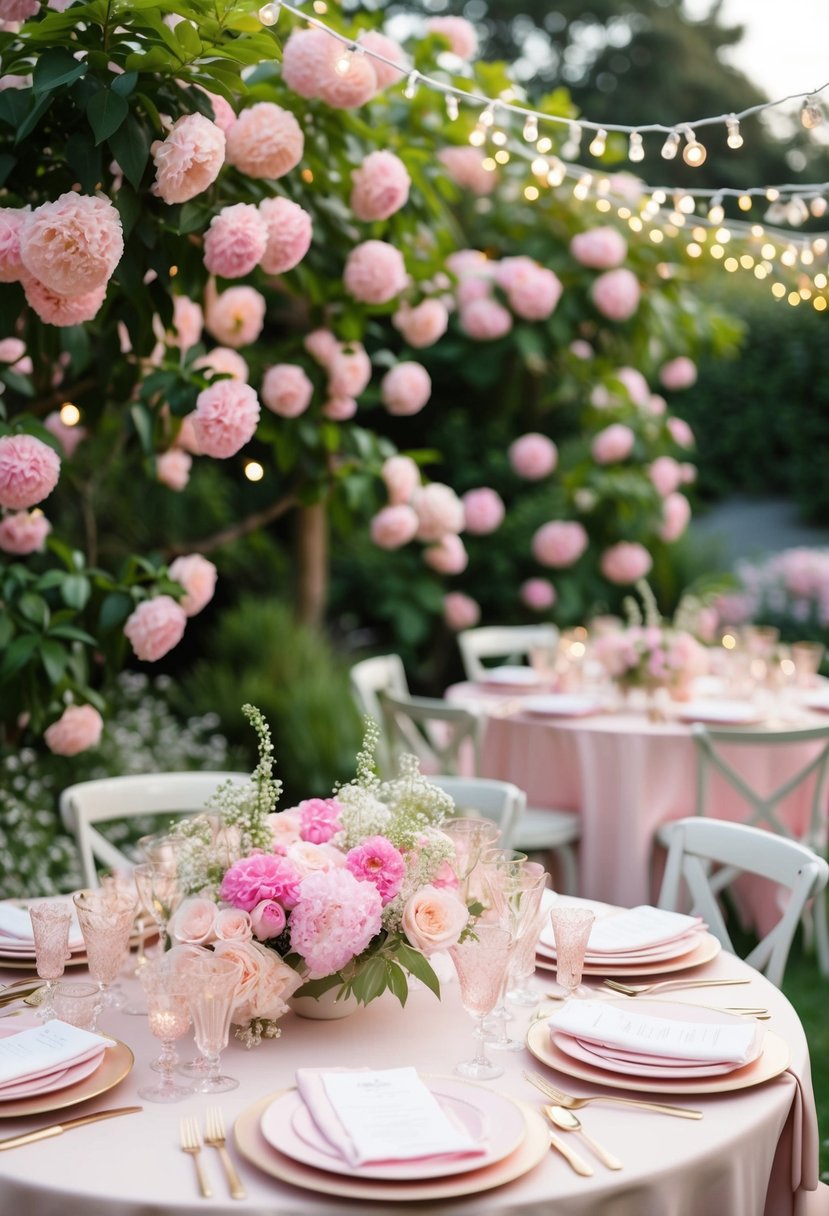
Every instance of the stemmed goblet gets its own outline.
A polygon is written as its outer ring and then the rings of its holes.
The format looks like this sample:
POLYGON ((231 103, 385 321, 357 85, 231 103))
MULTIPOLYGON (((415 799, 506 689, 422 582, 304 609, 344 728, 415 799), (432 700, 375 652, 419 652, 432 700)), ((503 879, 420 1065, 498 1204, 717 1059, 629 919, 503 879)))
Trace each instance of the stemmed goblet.
POLYGON ((32 924, 37 973, 40 978, 45 980, 43 998, 38 1008, 38 1016, 45 1021, 55 1017, 54 996, 56 982, 63 975, 67 958, 69 954, 68 945, 69 930, 72 917, 71 908, 63 901, 45 901, 30 906, 29 913, 32 924))
POLYGON ((591 910, 571 905, 554 906, 550 914, 556 951, 556 979, 558 984, 566 990, 568 997, 574 997, 580 988, 587 946, 595 915, 591 910))
POLYGON ((547 915, 542 904, 548 876, 542 866, 540 875, 533 872, 532 863, 528 863, 522 876, 522 890, 519 921, 513 953, 509 969, 506 997, 509 1002, 520 1005, 535 1006, 544 994, 539 990, 533 991, 529 981, 535 970, 536 947, 547 915))
POLYGON ((455 850, 455 861, 450 865, 458 880, 460 893, 463 898, 467 897, 469 879, 483 851, 493 847, 501 836, 501 830, 495 822, 484 818, 466 817, 447 818, 441 825, 441 831, 451 839, 455 850))
POLYGON ((140 1097, 157 1102, 171 1102, 180 1100, 193 1092, 192 1086, 179 1083, 174 1079, 174 1070, 178 1062, 178 1056, 173 1043, 188 1032, 191 1020, 187 996, 182 979, 164 957, 145 965, 139 974, 140 981, 147 998, 149 1027, 152 1034, 162 1042, 161 1055, 150 1066, 161 1075, 161 1080, 155 1084, 142 1087, 138 1091, 140 1097))
POLYGON ((212 1094, 228 1091, 240 1085, 237 1079, 221 1074, 221 1054, 228 1042, 229 1030, 238 986, 242 977, 241 965, 208 951, 204 958, 197 959, 187 968, 184 979, 193 1023, 196 1044, 207 1062, 206 1074, 195 1084, 195 1092, 212 1094))
POLYGON ((110 894, 105 891, 83 891, 73 897, 86 948, 89 973, 98 985, 100 994, 99 1009, 106 1003, 118 1009, 123 1003, 123 994, 117 993, 113 988, 127 954, 134 920, 135 900, 122 894, 110 894))
POLYGON ((499 925, 477 922, 465 939, 449 949, 459 978, 461 1000, 465 1011, 477 1020, 475 1032, 477 1046, 474 1059, 456 1064, 454 1071, 460 1075, 475 1080, 491 1079, 502 1074, 503 1068, 492 1063, 487 1056, 484 1041, 484 1020, 495 1006, 505 978, 510 953, 510 933, 499 925))
POLYGON ((169 921, 182 899, 184 894, 175 863, 158 861, 142 863, 134 867, 133 877, 138 897, 142 905, 149 909, 158 927, 163 945, 167 938, 169 921))

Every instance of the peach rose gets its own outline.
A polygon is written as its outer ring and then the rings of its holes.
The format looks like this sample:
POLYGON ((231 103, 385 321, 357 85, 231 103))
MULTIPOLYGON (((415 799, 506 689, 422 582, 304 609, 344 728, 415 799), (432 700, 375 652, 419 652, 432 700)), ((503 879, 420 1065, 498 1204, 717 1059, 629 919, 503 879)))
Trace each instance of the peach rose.
POLYGON ((297 972, 282 962, 274 952, 256 942, 220 941, 215 944, 214 953, 241 966, 242 975, 238 985, 232 1020, 238 1024, 245 1024, 254 1018, 276 1020, 287 1012, 287 1000, 303 981, 297 972))
POLYGON ((64 711, 60 718, 46 729, 44 738, 48 748, 56 755, 73 756, 98 744, 103 729, 103 721, 99 712, 91 705, 69 705, 64 711))
POLYGON ((269 814, 267 818, 268 825, 271 830, 273 851, 282 853, 287 846, 300 838, 301 815, 298 808, 291 808, 283 811, 269 814))
POLYGON ((213 927, 216 940, 223 941, 250 941, 253 935, 252 917, 246 910, 231 907, 218 909, 215 918, 213 927))
POLYGON ((225 132, 202 114, 192 113, 181 116, 173 125, 164 141, 156 141, 150 149, 156 168, 155 191, 164 202, 170 204, 186 202, 207 189, 216 179, 224 163, 226 148, 225 132))
POLYGON ((315 844, 309 841, 299 840, 289 845, 285 855, 293 864, 302 877, 317 871, 328 871, 345 865, 345 855, 334 846, 327 844, 315 844))
POLYGON ((456 943, 468 920, 468 911, 461 899, 448 888, 438 888, 428 884, 409 898, 403 910, 401 926, 410 944, 427 956, 436 951, 445 950, 456 943))
POLYGON ((187 452, 177 448, 173 448, 156 456, 156 474, 157 480, 170 489, 179 492, 185 489, 189 480, 192 463, 192 458, 187 452))
POLYGON ((254 178, 276 180, 292 170, 301 160, 304 149, 304 135, 296 117, 289 111, 271 102, 259 102, 241 112, 227 136, 227 161, 242 173, 254 178))
POLYGON ((214 901, 204 898, 188 898, 183 900, 169 922, 169 935, 176 942, 189 944, 204 945, 215 940, 214 925, 218 908, 214 901))
POLYGON ((217 578, 217 571, 214 564, 198 553, 176 558, 169 567, 169 575, 171 579, 181 584, 186 592, 180 602, 182 608, 188 617, 200 613, 213 597, 217 578))

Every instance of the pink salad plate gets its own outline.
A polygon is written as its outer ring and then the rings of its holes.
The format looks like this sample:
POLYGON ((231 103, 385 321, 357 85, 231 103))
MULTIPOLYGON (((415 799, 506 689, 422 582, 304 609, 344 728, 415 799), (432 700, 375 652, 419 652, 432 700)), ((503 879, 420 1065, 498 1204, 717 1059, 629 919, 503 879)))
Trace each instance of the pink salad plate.
MULTIPOLYGON (((606 961, 585 963, 583 970, 585 976, 619 978, 666 974, 694 968, 710 961, 720 953, 721 943, 707 931, 697 931, 692 935, 696 939, 689 949, 667 957, 655 959, 653 955, 647 954, 626 956, 625 961, 621 961, 618 956, 606 956, 606 961)), ((548 955, 536 954, 536 968, 555 972, 557 968, 555 959, 548 955)))
POLYGON ((602 704, 595 698, 587 695, 559 693, 526 697, 521 703, 520 712, 542 717, 582 717, 602 712, 602 704))
POLYGON ((114 1045, 104 1050, 93 1070, 83 1075, 72 1077, 61 1084, 6 1100, 0 1100, 0 1118, 22 1118, 31 1115, 45 1113, 71 1106, 103 1094, 118 1085, 131 1071, 134 1061, 133 1053, 124 1043, 115 1040, 114 1045))

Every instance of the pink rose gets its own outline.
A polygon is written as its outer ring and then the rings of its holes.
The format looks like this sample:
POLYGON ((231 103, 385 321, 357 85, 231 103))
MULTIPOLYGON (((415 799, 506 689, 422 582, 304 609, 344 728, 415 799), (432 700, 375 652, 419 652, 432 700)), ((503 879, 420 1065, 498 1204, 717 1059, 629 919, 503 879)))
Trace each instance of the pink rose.
POLYGON ((344 71, 342 45, 331 39, 334 45, 327 72, 321 76, 318 86, 319 97, 332 107, 340 109, 349 109, 361 107, 376 94, 378 86, 374 63, 368 55, 358 53, 352 55, 344 71))
POLYGON ((495 491, 487 487, 481 487, 466 492, 461 499, 464 507, 465 528, 468 532, 478 535, 488 534, 496 530, 504 519, 505 511, 503 500, 495 491))
POLYGON ((656 490, 663 498, 676 490, 683 481, 682 467, 672 456, 660 456, 653 461, 648 469, 648 475, 656 490))
POLYGON ((198 553, 176 558, 169 567, 169 576, 172 580, 181 584, 185 593, 179 604, 189 618, 201 612, 214 596, 217 577, 217 571, 214 564, 198 553))
POLYGON ((223 97, 205 89, 201 89, 209 99, 213 110, 213 120, 226 135, 236 120, 236 114, 229 102, 223 97))
POLYGON ((647 576, 652 566, 651 556, 643 546, 634 542, 619 542, 603 552, 600 561, 600 569, 605 578, 616 584, 631 584, 647 576))
POLYGON ((425 563, 440 574, 449 575, 454 575, 462 573, 468 565, 468 554, 460 537, 449 532, 436 544, 428 546, 423 553, 423 559, 425 563))
POLYGON ((260 415, 260 405, 255 392, 249 385, 233 380, 221 380, 211 385, 200 393, 197 399, 193 422, 200 453, 222 459, 235 455, 254 436, 260 415))
POLYGON ((507 292, 509 304, 514 313, 524 319, 534 321, 547 319, 555 310, 563 291, 563 286, 553 271, 540 266, 535 266, 530 270, 517 277, 507 292))
POLYGON ((415 461, 408 457, 400 454, 387 458, 381 469, 381 476, 386 486, 390 504, 410 503, 416 490, 420 487, 421 482, 419 469, 415 461))
POLYGON ((203 312, 200 305, 186 296, 178 295, 173 297, 173 327, 177 335, 177 345, 182 352, 186 352, 200 340, 204 322, 203 312))
POLYGON ((468 911, 461 898, 449 888, 438 888, 428 884, 412 895, 405 905, 400 926, 411 945, 428 957, 432 952, 444 950, 457 943, 461 933, 468 922, 468 911))
POLYGON ((370 525, 370 535, 374 544, 381 548, 390 550, 399 548, 413 540, 419 527, 418 516, 410 505, 400 503, 383 507, 372 519, 370 525))
POLYGON ((512 328, 513 320, 509 311, 495 299, 485 298, 475 299, 461 307, 459 315, 459 325, 466 335, 476 341, 493 341, 506 335, 512 328))
POLYGON ((249 912, 262 900, 275 900, 288 910, 293 908, 299 896, 300 873, 294 864, 286 857, 273 854, 255 853, 235 861, 224 874, 219 891, 220 898, 225 902, 249 912))
POLYGON ((283 197, 263 199, 259 204, 259 212, 266 229, 266 248, 261 260, 261 268, 268 274, 277 275, 285 273, 296 267, 306 255, 312 240, 313 226, 310 214, 297 203, 283 197))
POLYGON ((345 865, 345 854, 335 846, 327 843, 317 844, 310 841, 300 839, 287 846, 285 855, 297 871, 301 879, 310 874, 321 872, 329 872, 345 865))
POLYGON ((328 373, 328 389, 332 397, 344 396, 357 398, 365 390, 371 378, 372 367, 370 358, 361 343, 354 342, 349 344, 339 344, 327 365, 328 373))
POLYGON ((463 503, 449 486, 437 482, 433 482, 417 490, 413 500, 413 506, 419 520, 417 535, 418 540, 427 542, 440 540, 448 533, 458 534, 464 528, 464 510, 463 503))
POLYGON ((627 255, 627 242, 617 229, 609 227, 599 227, 576 234, 570 241, 570 253, 580 264, 591 269, 608 270, 619 267, 627 255))
POLYGON ((402 208, 408 199, 411 180, 403 162, 392 152, 382 150, 368 153, 357 170, 352 171, 352 189, 350 199, 350 207, 358 219, 365 222, 372 222, 387 219, 402 208))
POLYGON ((530 432, 516 439, 508 448, 508 457, 513 470, 521 477, 528 480, 539 480, 553 472, 557 465, 558 453, 556 445, 546 435, 530 432))
POLYGON ((17 510, 34 506, 47 497, 55 487, 59 478, 61 461, 54 449, 35 437, 27 434, 3 436, 0 440, 0 506, 17 510))
POLYGON ((300 802, 298 808, 300 815, 300 835, 303 840, 316 844, 326 844, 341 828, 342 805, 334 798, 312 798, 300 802))
POLYGON ((177 942, 195 945, 205 945, 215 940, 214 924, 218 908, 213 900, 205 898, 185 898, 171 918, 169 924, 169 936, 177 942))
POLYGON ((525 581, 520 588, 520 597, 525 606, 536 612, 543 612, 553 607, 557 598, 557 594, 552 583, 542 578, 532 578, 525 581))
POLYGON ((23 556, 42 551, 47 537, 53 528, 40 509, 30 512, 19 512, 6 515, 0 522, 0 550, 19 556, 23 556))
POLYGON ((358 44, 368 51, 373 52, 392 62, 387 63, 373 57, 371 61, 375 72, 378 89, 383 89, 400 80, 407 66, 404 52, 398 43, 378 31, 361 31, 358 37, 358 44), (391 66, 398 63, 399 67, 391 66))
POLYGON ((404 260, 399 250, 386 242, 370 239, 355 247, 348 256, 343 275, 346 291, 359 302, 371 304, 382 304, 391 300, 405 288, 408 278, 404 260))
POLYGON ((247 203, 238 203, 223 208, 212 220, 204 238, 204 265, 209 272, 228 279, 240 278, 251 272, 260 262, 266 250, 268 238, 268 230, 257 206, 247 203))
POLYGON ((461 188, 481 198, 493 192, 498 183, 498 174, 483 167, 483 158, 479 150, 471 146, 450 146, 442 149, 438 154, 438 159, 445 168, 450 178, 461 188))
POLYGON ((697 476, 697 469, 692 463, 686 462, 680 463, 681 480, 682 484, 693 484, 697 476))
POLYGON ((305 412, 309 407, 313 394, 313 384, 303 369, 296 364, 278 364, 268 368, 264 376, 261 391, 262 400, 269 410, 283 418, 295 418, 305 412))
POLYGON ((694 446, 695 441, 692 429, 685 420, 677 417, 670 417, 666 419, 666 426, 674 442, 679 446, 686 448, 690 448, 694 446))
MULTIPOLYGON (((23 360, 26 350, 25 344, 21 339, 11 337, 0 340, 0 362, 6 363, 14 365, 23 360)), ((29 365, 28 372, 30 373, 32 369, 29 365)))
POLYGON ((680 390, 693 386, 697 379, 697 369, 695 363, 689 358, 682 355, 663 365, 660 369, 659 374, 660 381, 664 387, 670 391, 680 390))
POLYGON ((354 398, 345 396, 334 396, 325 401, 321 408, 321 414, 330 420, 339 422, 348 420, 356 414, 359 405, 354 398))
POLYGON ((84 427, 77 424, 69 425, 63 422, 59 412, 55 411, 45 417, 43 421, 46 428, 59 442, 64 453, 67 457, 71 458, 79 444, 86 438, 88 432, 84 427))
POLYGON ((597 434, 592 441, 591 450, 594 460, 599 464, 605 465, 619 462, 627 458, 633 449, 635 438, 634 432, 628 426, 618 423, 606 428, 597 434))
POLYGON ((403 306, 393 315, 392 322, 409 345, 419 349, 433 345, 447 330, 449 318, 449 314, 445 304, 437 299, 426 299, 414 308, 403 306))
POLYGON ((290 808, 283 811, 269 814, 267 818, 271 832, 274 852, 283 852, 288 845, 299 839, 300 835, 300 811, 296 808, 290 808))
POLYGON ((532 553, 541 564, 558 568, 563 568, 572 565, 582 556, 588 545, 589 538, 582 524, 574 521, 556 521, 549 522, 538 529, 532 538, 532 553))
POLYGON ((179 492, 185 489, 189 480, 192 463, 192 458, 189 453, 179 448, 172 448, 167 451, 156 456, 156 476, 158 481, 172 490, 179 492))
POLYGON ((623 385, 632 403, 643 408, 649 405, 652 396, 647 381, 640 371, 628 366, 617 368, 613 373, 613 377, 623 385))
POLYGON ((217 346, 196 360, 193 365, 194 369, 217 375, 226 375, 233 379, 246 383, 249 377, 249 370, 247 362, 237 351, 227 347, 217 346))
POLYGON ((155 141, 151 150, 156 169, 155 192, 168 204, 183 203, 203 192, 216 180, 225 160, 226 136, 219 126, 198 112, 181 116, 174 124, 164 141, 155 141))
POLYGON ((14 282, 21 278, 23 267, 20 251, 20 232, 30 211, 28 206, 24 208, 0 208, 0 282, 14 282))
POLYGON ((594 281, 590 293, 594 304, 598 311, 610 321, 623 322, 631 318, 637 310, 640 302, 640 285, 634 273, 625 267, 605 272, 594 281))
POLYGON ((163 595, 140 603, 125 622, 124 631, 137 658, 143 661, 155 662, 176 646, 183 636, 187 620, 184 610, 171 596, 163 595))
POLYGON ((315 361, 324 367, 329 367, 342 348, 335 335, 329 330, 320 328, 307 334, 303 341, 304 348, 315 361))
POLYGON ((582 339, 575 339, 570 344, 568 349, 573 356, 581 360, 591 360, 594 356, 595 352, 590 343, 582 339))
POLYGON ((427 371, 420 363, 413 361, 402 361, 391 368, 382 379, 380 386, 381 399, 389 414, 400 416, 410 416, 420 411, 428 401, 431 395, 431 379, 427 371))
POLYGON ((663 501, 663 523, 659 533, 661 539, 667 543, 672 543, 681 537, 687 527, 691 517, 691 508, 687 498, 682 494, 675 492, 668 495, 663 501))
POLYGON ((664 416, 667 410, 667 404, 664 397, 653 393, 650 397, 646 407, 648 412, 653 416, 664 416))
POLYGON ((244 1025, 254 1019, 279 1020, 288 1010, 287 1001, 303 981, 297 972, 282 961, 276 953, 254 941, 221 941, 215 943, 213 949, 216 955, 227 959, 241 967, 241 977, 237 986, 233 1017, 233 1023, 244 1025))
POLYGON ((399 892, 406 874, 406 863, 402 854, 387 838, 381 835, 373 835, 365 838, 346 854, 346 867, 358 880, 373 884, 379 892, 384 906, 390 902, 399 892))
POLYGON ((478 39, 475 27, 463 17, 451 16, 429 18, 426 23, 426 28, 429 33, 438 34, 444 37, 448 40, 451 51, 461 59, 470 60, 474 58, 478 49, 478 39))
POLYGON ((333 70, 331 61, 338 45, 325 30, 316 27, 293 29, 283 47, 282 60, 282 78, 287 87, 307 100, 319 97, 319 81, 333 70))
POLYGON ((226 907, 217 911, 213 927, 216 940, 224 941, 249 941, 253 935, 252 920, 253 914, 233 907, 226 907))
POLYGON ((249 286, 235 286, 218 294, 211 280, 205 299, 206 308, 205 315, 206 327, 215 340, 223 345, 236 348, 250 344, 258 338, 263 328, 266 308, 265 299, 259 292, 249 286))
POLYGON ((459 592, 451 592, 444 597, 443 606, 443 613, 445 622, 450 629, 457 632, 476 626, 480 620, 481 614, 480 607, 476 601, 466 594, 459 592))
POLYGON ((120 215, 109 199, 67 192, 53 202, 44 203, 26 216, 19 235, 21 259, 26 270, 49 290, 63 296, 82 296, 105 288, 123 254, 124 243, 120 215))
POLYGON ((21 274, 21 279, 27 303, 41 320, 56 327, 67 327, 81 324, 96 317, 105 299, 107 288, 106 284, 82 294, 69 296, 58 294, 35 278, 24 268, 21 274))
POLYGON ((73 756, 99 744, 104 722, 99 712, 90 705, 69 705, 64 710, 60 718, 49 726, 44 733, 44 739, 48 748, 54 755, 73 756))
POLYGON ((277 180, 294 168, 302 158, 304 147, 304 136, 295 115, 272 102, 258 102, 241 112, 227 136, 227 161, 242 173, 257 179, 277 180))
POLYGON ((302 880, 300 898, 290 920, 291 949, 299 954, 307 965, 309 978, 316 978, 335 973, 363 951, 382 926, 382 898, 372 883, 358 881, 345 866, 325 872, 319 871, 308 875, 302 880))
MULTIPOLYGON (((334 108, 355 108, 369 100, 380 86, 378 70, 388 82, 387 73, 394 71, 365 54, 344 55, 344 45, 325 30, 313 27, 293 31, 283 47, 282 73, 285 84, 305 99, 320 98, 334 108)), ((383 37, 376 34, 360 36, 365 46, 365 39, 383 37)))
POLYGON ((248 922, 253 935, 260 941, 265 941, 278 937, 285 929, 287 922, 286 913, 280 904, 272 900, 262 900, 248 913, 238 913, 248 917, 248 922))

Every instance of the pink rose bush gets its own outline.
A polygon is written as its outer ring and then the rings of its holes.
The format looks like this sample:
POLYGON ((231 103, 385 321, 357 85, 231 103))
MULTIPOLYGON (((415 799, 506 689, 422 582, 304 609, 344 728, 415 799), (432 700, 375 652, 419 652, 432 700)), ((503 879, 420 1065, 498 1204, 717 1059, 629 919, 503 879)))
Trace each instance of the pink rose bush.
POLYGON ((475 627, 479 622, 481 617, 480 605, 473 598, 462 592, 450 592, 444 597, 443 606, 443 614, 445 622, 449 629, 456 632, 475 627))
POLYGON ((268 368, 263 379, 261 391, 262 401, 271 412, 285 418, 295 418, 305 412, 310 405, 313 394, 313 384, 303 369, 296 364, 278 364, 268 368))
POLYGON ((251 272, 260 262, 267 248, 268 231, 260 212, 254 204, 238 203, 222 209, 212 220, 204 238, 204 264, 209 272, 228 279, 241 278, 251 272))
POLYGON ((260 417, 260 406, 256 393, 249 385, 233 380, 220 380, 201 392, 197 398, 193 421, 194 430, 200 453, 220 459, 226 459, 236 454, 253 437, 260 417))
POLYGON ((432 386, 429 374, 421 364, 414 361, 405 361, 397 364, 386 373, 380 384, 380 395, 386 410, 392 415, 409 416, 419 412, 429 400, 432 386))
POLYGON ((19 556, 26 556, 43 550, 46 539, 52 529, 51 525, 40 510, 15 512, 5 515, 0 522, 0 551, 19 556))
POLYGON ((393 245, 377 240, 369 240, 355 247, 348 256, 343 276, 346 291, 357 301, 369 304, 383 304, 389 302, 404 289, 408 281, 405 263, 401 253, 393 245))
POLYGON ((46 289, 60 296, 77 297, 104 290, 122 256, 124 247, 122 226, 118 211, 108 199, 67 192, 53 202, 43 204, 27 214, 19 232, 20 257, 25 270, 46 289))
POLYGON ((406 503, 398 503, 383 507, 370 521, 370 535, 374 544, 381 548, 390 550, 399 548, 410 542, 416 536, 419 526, 419 519, 414 509, 406 503))
POLYGON ((628 457, 633 449, 635 438, 633 431, 628 427, 620 423, 611 425, 597 434, 592 441, 591 450, 594 460, 599 464, 608 464, 620 462, 628 457))
POLYGON ((664 364, 659 371, 659 379, 664 388, 670 391, 676 391, 691 387, 697 382, 697 369, 695 363, 689 358, 685 356, 680 356, 664 364))
POLYGON ((387 459, 381 469, 381 475, 386 487, 391 504, 410 503, 421 483, 420 472, 416 462, 409 457, 398 454, 387 459))
POLYGON ((447 330, 449 319, 449 312, 444 303, 437 299, 425 299, 416 307, 403 306, 393 316, 392 323, 411 347, 420 348, 432 346, 447 330))
POLYGON ((257 179, 277 180, 295 168, 302 158, 304 150, 304 135, 296 117, 289 111, 271 102, 258 102, 240 113, 227 135, 226 157, 228 162, 245 175, 257 179))
POLYGON ((356 217, 366 223, 387 219, 405 205, 408 198, 411 180, 403 162, 392 152, 380 150, 368 154, 358 169, 353 171, 350 205, 356 217))
POLYGON ((691 518, 691 508, 688 499, 683 495, 677 492, 673 492, 666 497, 663 503, 663 522, 659 533, 662 540, 671 544, 681 537, 686 530, 691 518))
POLYGON ((448 40, 451 52, 463 60, 471 60, 476 56, 478 48, 478 37, 474 26, 464 18, 455 16, 433 17, 427 20, 426 28, 429 33, 438 34, 444 37, 448 40))
POLYGON ((587 549, 589 538, 584 526, 576 521, 550 521, 537 530, 532 539, 532 553, 542 565, 558 568, 563 568, 573 565, 587 549))
POLYGON ((461 538, 455 534, 447 533, 435 544, 429 545, 423 552, 423 559, 426 564, 437 572, 446 575, 454 575, 462 573, 468 565, 468 554, 461 538))
POLYGON ((605 550, 600 559, 600 570, 607 580, 620 585, 632 584, 646 577, 652 566, 652 557, 640 543, 622 541, 605 550))
POLYGON ((253 288, 246 286, 234 286, 218 294, 211 280, 205 299, 205 325, 212 337, 221 344, 235 349, 252 343, 259 337, 264 324, 266 305, 264 297, 253 288))
POLYGON ((124 633, 128 639, 137 658, 143 661, 154 662, 161 658, 177 645, 183 636, 187 621, 187 616, 184 610, 170 595, 161 595, 153 599, 142 601, 128 618, 124 626, 124 633))
POLYGON ((59 480, 61 460, 52 447, 30 434, 5 435, 0 440, 0 506, 16 510, 24 509, 37 505, 51 493, 59 480))
POLYGON ((180 448, 172 448, 156 456, 156 476, 158 481, 173 491, 180 492, 185 489, 189 481, 192 464, 192 455, 180 448))
POLYGON ((540 433, 530 432, 516 439, 510 446, 508 450, 509 461, 515 473, 524 480, 539 480, 547 476, 555 470, 558 460, 558 452, 555 444, 546 436, 540 433))
POLYGON ((520 588, 520 597, 523 604, 535 612, 545 612, 554 606, 557 598, 557 594, 553 585, 549 580, 541 578, 532 578, 525 581, 520 588))
POLYGON ((262 200, 259 205, 259 213, 265 227, 266 237, 266 246, 260 261, 261 268, 268 274, 277 275, 285 273, 298 265, 309 251, 313 234, 313 223, 310 215, 303 207, 289 199, 281 196, 262 200))
POLYGON ((199 554, 177 557, 169 567, 169 577, 183 586, 185 594, 180 603, 187 617, 195 615, 202 611, 213 597, 217 579, 217 571, 214 564, 199 554))
POLYGON ((627 321, 635 314, 639 306, 641 291, 639 283, 634 273, 625 267, 605 272, 594 281, 590 292, 592 300, 597 310, 609 320, 617 322, 627 321))
POLYGON ((499 527, 505 516, 505 507, 503 501, 497 492, 487 487, 481 487, 466 492, 461 498, 464 508, 465 530, 473 534, 482 535, 492 533, 499 527))
POLYGON ((226 137, 224 131, 215 123, 197 112, 179 117, 163 141, 156 141, 150 149, 156 169, 155 192, 167 204, 183 203, 202 193, 216 180, 224 164, 226 149, 226 137))
POLYGON ((599 227, 576 234, 570 241, 570 253, 581 265, 591 269, 602 270, 610 270, 619 267, 627 256, 627 242, 617 229, 608 227, 599 227))

